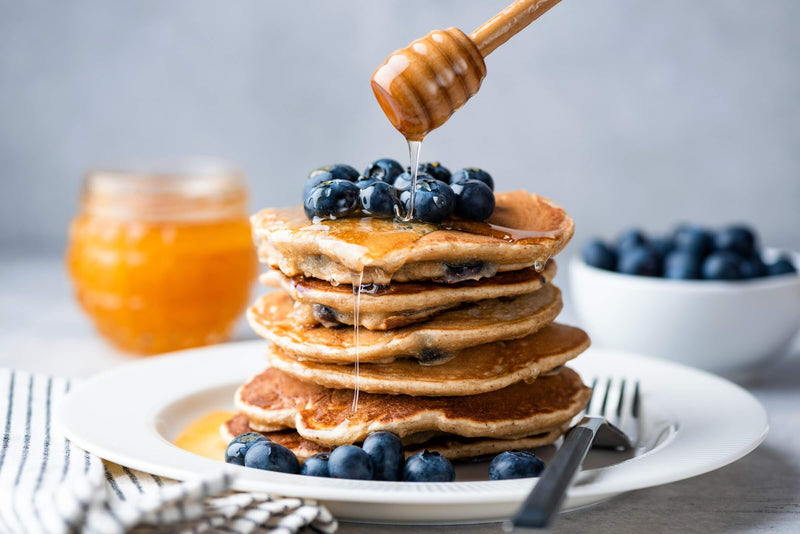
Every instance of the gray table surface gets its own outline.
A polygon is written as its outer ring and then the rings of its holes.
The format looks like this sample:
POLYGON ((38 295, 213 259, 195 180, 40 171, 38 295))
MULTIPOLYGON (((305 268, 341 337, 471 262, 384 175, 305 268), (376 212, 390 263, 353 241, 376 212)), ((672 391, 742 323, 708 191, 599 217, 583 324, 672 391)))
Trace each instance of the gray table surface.
MULTIPOLYGON (((560 515, 553 532, 613 532, 617 533, 660 532, 751 532, 800 533, 800 373, 800 351, 796 344, 792 353, 744 385, 765 405, 770 417, 771 428, 765 443, 743 459, 708 474, 672 484, 631 492, 594 506, 560 515)), ((97 337, 88 321, 75 303, 60 258, 47 257, 11 258, 0 258, 0 366, 64 376, 83 377, 134 359, 114 350, 97 337)), ((364 533, 459 532, 477 534, 502 532, 498 524, 436 527, 406 527, 342 523, 341 533, 364 533)), ((251 337, 245 326, 241 324, 236 337, 251 337)), ((568 306, 563 315, 568 323, 572 317, 568 306)))

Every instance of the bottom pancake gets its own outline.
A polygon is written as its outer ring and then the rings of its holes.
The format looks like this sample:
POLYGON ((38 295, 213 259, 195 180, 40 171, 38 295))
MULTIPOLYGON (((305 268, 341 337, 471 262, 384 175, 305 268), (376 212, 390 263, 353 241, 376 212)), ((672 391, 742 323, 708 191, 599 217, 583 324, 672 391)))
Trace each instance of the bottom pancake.
POLYGON ((353 410, 353 390, 332 389, 299 380, 275 368, 270 367, 251 379, 237 390, 235 400, 238 412, 245 415, 256 426, 282 426, 295 428, 302 437, 330 446, 355 443, 363 440, 370 433, 381 430, 393 432, 402 438, 422 432, 439 432, 474 438, 516 439, 557 427, 567 422, 583 408, 589 399, 590 391, 575 372, 567 368, 528 383, 523 381, 499 390, 470 396, 421 397, 360 393, 358 406, 353 410))
MULTIPOLYGON (((533 435, 514 439, 468 438, 445 434, 436 436, 419 444, 410 444, 405 447, 406 457, 424 450, 434 451, 451 460, 471 458, 498 453, 510 450, 523 450, 548 445, 556 441, 568 427, 568 422, 558 427, 549 429, 533 435)), ((290 449, 302 463, 315 453, 330 452, 333 448, 302 438, 293 428, 275 432, 261 432, 265 437, 290 449)), ((223 439, 230 441, 242 433, 255 431, 250 427, 246 416, 239 414, 228 420, 220 429, 223 439)))

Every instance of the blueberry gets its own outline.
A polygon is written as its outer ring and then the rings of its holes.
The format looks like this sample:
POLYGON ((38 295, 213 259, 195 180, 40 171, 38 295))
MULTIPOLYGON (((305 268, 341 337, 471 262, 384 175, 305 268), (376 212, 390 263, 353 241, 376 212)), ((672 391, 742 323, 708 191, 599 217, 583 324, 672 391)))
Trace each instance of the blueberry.
POLYGON ((442 456, 437 452, 431 452, 425 449, 424 451, 413 455, 408 458, 403 469, 403 480, 411 482, 449 482, 455 480, 455 473, 452 465, 448 459, 442 456))
POLYGON ((403 173, 404 170, 401 164, 394 160, 389 158, 382 158, 371 163, 364 172, 364 177, 378 180, 392 184, 396 177, 403 173))
POLYGON ((545 467, 544 462, 532 452, 526 451, 506 451, 494 457, 489 466, 489 476, 490 480, 498 480, 537 477, 541 474, 545 467))
POLYGON ((342 326, 339 313, 331 307, 317 303, 313 303, 312 306, 312 315, 321 325, 327 328, 336 328, 342 326))
POLYGON ((362 211, 366 214, 381 218, 392 218, 399 215, 400 207, 399 193, 394 186, 388 183, 379 181, 375 182, 361 189, 359 195, 359 201, 362 211))
POLYGON ((373 467, 370 457, 365 451, 358 447, 353 445, 346 445, 335 448, 330 454, 328 465, 329 473, 332 478, 370 480, 373 478, 373 467))
POLYGON ((774 276, 792 273, 797 273, 797 269, 787 255, 783 255, 775 262, 767 265, 767 272, 769 276, 774 276))
POLYGON ((266 440, 260 441, 252 445, 245 455, 244 466, 265 470, 296 474, 300 472, 300 466, 298 461, 294 454, 287 448, 279 444, 266 440))
POLYGON ((664 261, 664 277, 670 279, 698 279, 702 278, 701 270, 702 260, 701 258, 690 252, 679 250, 675 250, 667 255, 664 261))
POLYGON ((483 170, 478 168, 464 168, 454 173, 450 179, 450 185, 460 182, 463 182, 467 180, 477 180, 485 183, 494 192, 494 181, 490 174, 483 170))
POLYGON ((747 279, 767 276, 768 270, 766 265, 758 254, 754 254, 750 256, 743 258, 740 263, 740 271, 741 277, 747 279))
POLYGON ((360 189, 364 189, 369 186, 375 183, 381 181, 373 178, 362 178, 355 182, 354 182, 356 186, 360 189))
POLYGON ((451 177, 451 172, 445 167, 438 162, 430 162, 428 163, 423 163, 418 165, 418 173, 424 173, 429 175, 436 179, 449 184, 451 177))
POLYGON ((244 465, 244 458, 246 453, 254 443, 261 441, 267 441, 267 437, 255 432, 248 432, 238 436, 231 441, 226 449, 224 458, 226 463, 229 463, 237 465, 244 465))
MULTIPOLYGON (((421 179, 416 182, 413 214, 415 219, 426 222, 435 223, 441 222, 451 215, 455 209, 456 197, 449 185, 437 180, 421 179)), ((411 196, 410 191, 403 191, 400 198, 407 214, 409 210, 411 196)))
POLYGON ((624 250, 631 248, 643 247, 647 241, 645 234, 640 229, 629 229, 619 235, 616 242, 616 247, 619 253, 622 254, 624 250))
MULTIPOLYGON (((393 184, 395 188, 399 191, 405 191, 410 190, 412 178, 410 172, 404 172, 396 178, 393 184)), ((428 174, 420 172, 417 176, 417 180, 435 180, 435 178, 428 174)))
POLYGON ((318 217, 329 219, 344 217, 353 213, 358 208, 359 190, 355 183, 345 180, 337 179, 321 183, 310 190, 304 201, 304 209, 307 217, 311 219, 318 217))
POLYGON ((370 434, 364 441, 362 448, 369 456, 371 460, 373 469, 373 476, 375 480, 396 481, 401 480, 402 470, 404 462, 403 446, 401 440, 395 434, 384 431, 381 431, 370 434))
MULTIPOLYGON (((410 189, 411 181, 411 174, 408 172, 404 172, 396 177, 395 181, 393 183, 394 187, 399 191, 404 191, 410 189)), ((427 178, 433 178, 426 175, 424 176, 427 178)), ((418 175, 418 179, 422 176, 418 175)))
POLYGON ((456 204, 454 213, 464 218, 479 221, 484 221, 489 218, 494 210, 495 204, 495 199, 492 190, 483 182, 476 180, 467 180, 455 183, 451 187, 456 196, 456 204))
POLYGON ((704 257, 712 251, 713 247, 713 238, 710 232, 703 228, 695 226, 684 225, 675 232, 674 237, 675 248, 692 253, 700 257, 704 257))
POLYGON ((328 464, 330 455, 329 453, 317 453, 308 458, 302 465, 300 470, 300 474, 309 476, 324 477, 330 477, 328 464))
POLYGON ((617 260, 617 256, 614 250, 600 240, 596 239, 587 243, 582 250, 582 255, 583 259, 587 264, 598 268, 612 271, 616 269, 617 260))
POLYGON ((651 237, 648 241, 646 246, 656 254, 662 261, 675 247, 674 242, 671 237, 651 237))
POLYGON ((639 247, 630 247, 626 249, 620 249, 617 267, 618 272, 625 274, 629 274, 645 276, 659 276, 661 271, 661 265, 655 253, 646 247, 641 246, 639 247))
POLYGON ((740 260, 736 254, 725 251, 720 252, 715 252, 709 255, 704 261, 702 265, 702 275, 704 279, 715 280, 734 280, 741 279, 740 260))
POLYGON ((359 177, 358 171, 349 165, 341 164, 336 164, 315 169, 310 172, 303 191, 303 198, 305 199, 312 188, 324 182, 339 179, 355 182, 359 177))
POLYGON ((467 262, 455 264, 444 264, 445 277, 445 281, 449 283, 457 282, 471 279, 476 280, 484 276, 488 265, 482 261, 467 261, 467 262))
POLYGON ((717 232, 714 236, 714 249, 717 251, 730 251, 738 254, 744 258, 752 256, 756 248, 756 239, 754 231, 745 225, 735 225, 723 229, 717 232))

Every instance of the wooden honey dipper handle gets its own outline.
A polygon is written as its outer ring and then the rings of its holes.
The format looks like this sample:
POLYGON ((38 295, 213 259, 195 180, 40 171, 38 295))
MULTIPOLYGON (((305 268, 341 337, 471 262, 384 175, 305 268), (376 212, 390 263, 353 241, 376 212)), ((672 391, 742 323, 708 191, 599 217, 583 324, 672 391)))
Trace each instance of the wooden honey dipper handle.
POLYGON ((491 19, 472 32, 469 36, 484 58, 555 5, 561 0, 517 0, 491 19))

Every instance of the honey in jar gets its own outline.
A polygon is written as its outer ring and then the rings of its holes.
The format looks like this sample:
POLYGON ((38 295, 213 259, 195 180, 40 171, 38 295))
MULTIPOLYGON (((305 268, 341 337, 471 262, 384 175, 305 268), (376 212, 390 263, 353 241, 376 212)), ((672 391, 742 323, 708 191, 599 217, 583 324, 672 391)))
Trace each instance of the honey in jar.
POLYGON ((72 222, 66 260, 78 300, 95 324, 99 332, 123 350, 144 354, 152 354, 224 341, 230 336, 237 320, 246 307, 257 271, 257 265, 247 212, 247 193, 242 174, 228 167, 203 165, 199 167, 186 166, 169 172, 93 171, 85 177, 80 211, 72 222))

